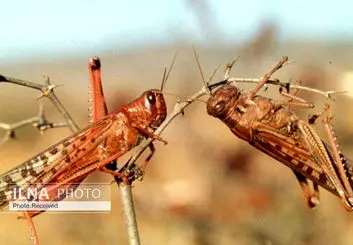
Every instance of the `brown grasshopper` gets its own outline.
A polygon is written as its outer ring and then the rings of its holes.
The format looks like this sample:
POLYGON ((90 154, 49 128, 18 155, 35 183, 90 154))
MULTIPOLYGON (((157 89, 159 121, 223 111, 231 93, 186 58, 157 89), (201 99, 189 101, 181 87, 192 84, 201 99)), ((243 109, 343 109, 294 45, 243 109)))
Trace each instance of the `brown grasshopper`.
POLYGON ((353 165, 343 155, 339 150, 328 119, 323 120, 329 139, 329 144, 322 141, 318 134, 310 124, 303 121, 293 112, 288 108, 303 107, 312 107, 312 105, 293 95, 290 95, 292 101, 277 101, 272 99, 257 95, 258 91, 263 87, 274 72, 281 68, 288 58, 284 57, 273 70, 266 74, 255 88, 247 92, 243 92, 238 88, 229 84, 221 87, 212 94, 207 102, 207 110, 208 114, 219 119, 227 125, 234 134, 254 147, 279 161, 292 169, 302 189, 309 207, 315 207, 319 202, 319 192, 318 185, 339 196, 345 208, 351 212, 353 209, 353 165), (313 190, 309 187, 308 179, 313 182, 313 190))

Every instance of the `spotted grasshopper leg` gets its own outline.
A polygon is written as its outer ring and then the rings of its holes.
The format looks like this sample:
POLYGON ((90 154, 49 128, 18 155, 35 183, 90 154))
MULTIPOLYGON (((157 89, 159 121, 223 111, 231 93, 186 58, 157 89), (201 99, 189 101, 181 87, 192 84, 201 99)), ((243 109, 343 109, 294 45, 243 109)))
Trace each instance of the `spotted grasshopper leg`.
POLYGON ((92 104, 91 106, 90 117, 92 122, 95 122, 101 119, 108 114, 108 111, 105 99, 102 85, 101 70, 101 63, 99 58, 95 56, 89 60, 88 68, 90 77, 91 96, 91 100, 92 104))
MULTIPOLYGON (((318 202, 318 185, 337 195, 347 201, 350 197, 350 189, 353 184, 352 174, 353 172, 352 164, 339 153, 335 144, 331 142, 331 146, 323 141, 313 129, 293 112, 288 109, 298 106, 299 100, 291 102, 276 101, 270 98, 257 95, 257 93, 266 83, 273 73, 281 67, 287 59, 283 58, 269 73, 265 75, 258 85, 253 89, 248 92, 243 92, 235 86, 229 85, 224 85, 213 92, 207 102, 207 110, 208 114, 219 119, 228 126, 233 133, 239 138, 248 142, 252 146, 284 164, 294 171, 310 207, 314 207, 318 202), (307 180, 311 180, 314 183, 313 190, 310 190, 307 180), (345 171, 345 175, 338 171, 342 167, 345 171), (343 160, 340 162, 337 160, 340 156, 343 160)), ((299 107, 305 106, 299 103, 299 107)))
MULTIPOLYGON (((337 172, 338 177, 345 193, 345 196, 343 200, 345 208, 349 211, 353 211, 353 195, 352 186, 350 182, 352 179, 352 168, 349 168, 347 160, 339 149, 339 146, 334 135, 334 132, 332 128, 331 124, 329 124, 331 118, 327 118, 323 121, 325 128, 328 135, 329 141, 332 147, 332 154, 329 156, 332 156, 332 163, 334 164, 334 168, 337 172)), ((327 150, 327 146, 325 145, 325 146, 327 150)))

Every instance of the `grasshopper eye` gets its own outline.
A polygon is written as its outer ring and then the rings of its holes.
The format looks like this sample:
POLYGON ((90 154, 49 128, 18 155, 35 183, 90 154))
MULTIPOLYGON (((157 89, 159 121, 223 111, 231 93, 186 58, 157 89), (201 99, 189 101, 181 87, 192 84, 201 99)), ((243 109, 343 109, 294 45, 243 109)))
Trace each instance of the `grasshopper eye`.
POLYGON ((222 101, 218 102, 215 106, 215 111, 217 114, 221 114, 222 113, 224 109, 226 104, 225 101, 222 101))
POLYGON ((156 104, 156 97, 154 93, 150 92, 146 95, 148 101, 151 106, 152 104, 152 106, 156 104))

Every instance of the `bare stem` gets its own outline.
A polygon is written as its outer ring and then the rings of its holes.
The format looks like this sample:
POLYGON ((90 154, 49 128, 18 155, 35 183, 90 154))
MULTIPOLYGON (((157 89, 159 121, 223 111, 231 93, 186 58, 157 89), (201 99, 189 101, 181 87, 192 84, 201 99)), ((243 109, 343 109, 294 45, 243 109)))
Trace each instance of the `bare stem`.
MULTIPOLYGON (((277 79, 269 79, 266 83, 266 84, 277 85, 284 88, 293 89, 297 89, 311 92, 316 93, 323 96, 327 98, 332 98, 333 93, 334 94, 347 93, 347 91, 332 91, 334 90, 325 91, 300 85, 293 84, 290 82, 281 82, 277 79)), ((231 83, 259 83, 261 80, 261 78, 240 78, 232 77, 227 80, 227 81, 231 83)))
POLYGON ((129 243, 129 245, 139 245, 140 243, 139 235, 138 230, 136 216, 133 199, 132 195, 131 186, 120 183, 119 186, 120 194, 123 210, 125 222, 127 228, 129 243))
POLYGON ((54 88, 58 86, 51 84, 49 79, 47 76, 44 82, 44 84, 39 84, 15 78, 8 77, 0 74, 0 82, 5 82, 23 86, 41 91, 41 96, 40 94, 39 98, 44 97, 48 97, 65 120, 68 126, 72 132, 76 132, 80 129, 79 128, 62 104, 60 100, 59 100, 54 92, 54 88))

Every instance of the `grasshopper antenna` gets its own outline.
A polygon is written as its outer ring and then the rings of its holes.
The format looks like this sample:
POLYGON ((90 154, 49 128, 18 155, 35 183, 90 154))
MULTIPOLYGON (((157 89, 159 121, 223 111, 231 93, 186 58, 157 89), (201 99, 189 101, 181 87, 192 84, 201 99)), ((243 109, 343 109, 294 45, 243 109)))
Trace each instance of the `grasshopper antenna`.
POLYGON ((167 68, 165 67, 164 69, 162 81, 160 90, 163 91, 164 87, 165 87, 166 79, 167 68))
POLYGON ((164 73, 163 75, 161 87, 161 90, 162 92, 165 87, 165 85, 170 75, 171 71, 173 67, 178 54, 179 50, 176 50, 176 51, 173 57, 172 62, 167 72, 167 68, 164 69, 164 73))
POLYGON ((196 62, 202 78, 204 86, 207 88, 209 94, 211 94, 211 89, 209 87, 208 81, 207 83, 204 77, 202 69, 200 64, 198 55, 194 46, 192 46, 194 55, 195 57, 196 62))

